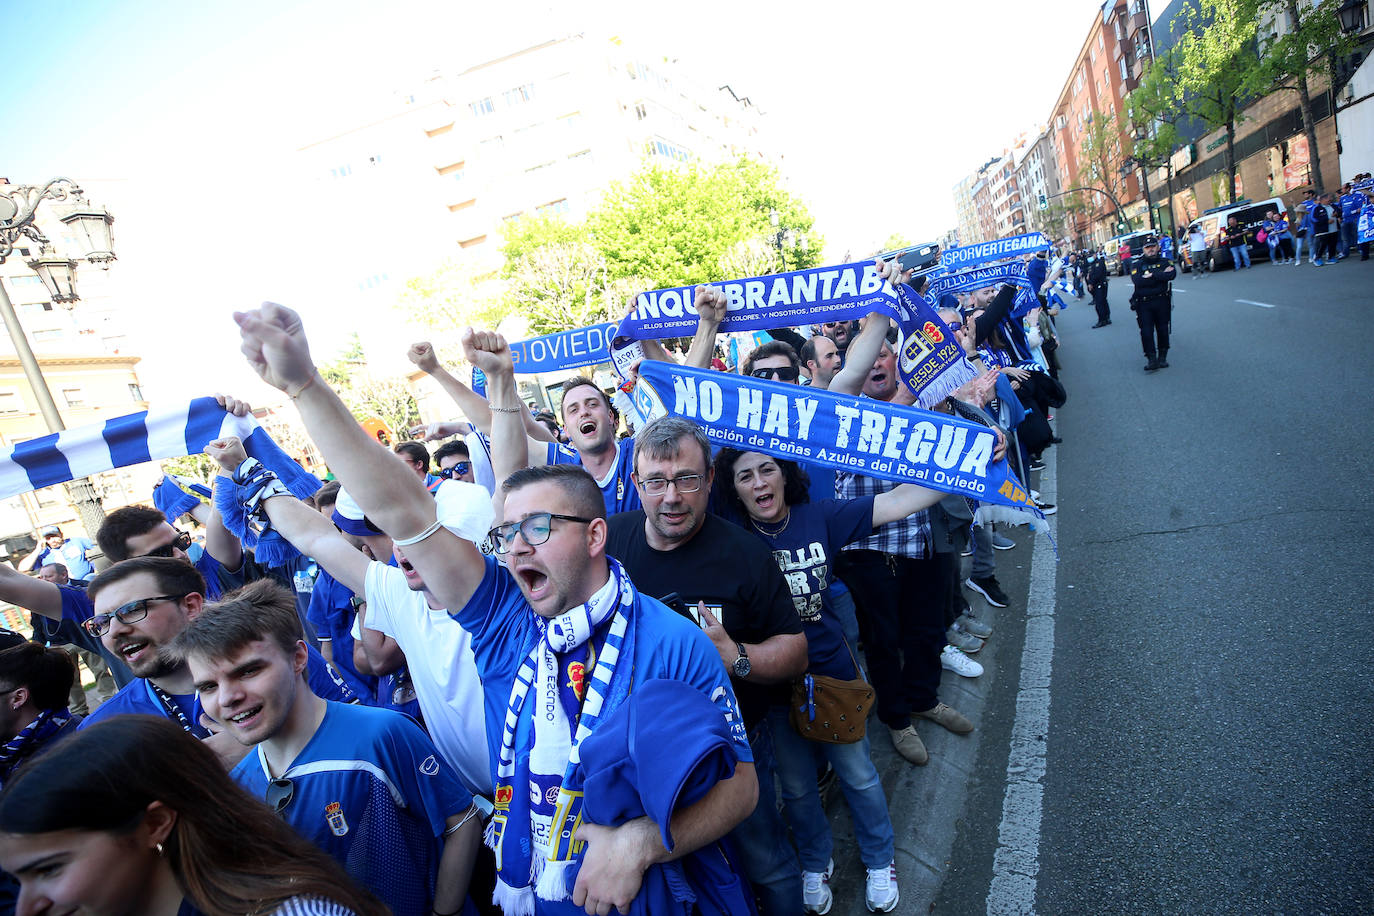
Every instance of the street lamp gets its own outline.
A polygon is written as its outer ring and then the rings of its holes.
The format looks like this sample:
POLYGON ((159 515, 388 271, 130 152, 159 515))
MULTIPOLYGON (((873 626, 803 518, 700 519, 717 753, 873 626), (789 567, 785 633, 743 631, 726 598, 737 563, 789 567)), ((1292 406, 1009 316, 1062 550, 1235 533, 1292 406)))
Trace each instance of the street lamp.
MULTIPOLYGON (((55 178, 42 187, 0 185, 0 264, 4 263, 20 239, 26 237, 39 245, 39 256, 25 263, 39 275, 52 301, 66 306, 79 301, 75 285, 76 261, 56 253, 37 225, 35 218, 38 207, 45 200, 61 203, 72 199, 73 207, 59 217, 85 251, 84 258, 105 268, 115 258, 110 230, 113 219, 108 212, 89 203, 77 183, 65 178, 55 178)), ((65 426, 4 285, 0 283, 0 313, 26 377, 50 432, 59 434, 65 426)), ((81 478, 68 484, 68 489, 88 534, 95 534, 104 518, 99 499, 87 478, 81 478)))
POLYGON ((800 231, 781 226, 780 215, 776 209, 771 209, 769 216, 770 225, 776 230, 773 236, 773 243, 778 253, 782 273, 786 271, 786 263, 784 243, 802 253, 806 253, 809 249, 809 240, 800 231))

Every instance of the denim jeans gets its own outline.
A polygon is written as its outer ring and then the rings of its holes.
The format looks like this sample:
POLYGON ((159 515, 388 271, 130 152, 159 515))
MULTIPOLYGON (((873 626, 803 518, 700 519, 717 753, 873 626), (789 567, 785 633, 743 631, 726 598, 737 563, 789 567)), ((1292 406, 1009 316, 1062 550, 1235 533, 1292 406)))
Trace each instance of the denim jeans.
MULTIPOLYGON (((770 720, 766 718, 749 730, 749 738, 758 780, 758 802, 752 814, 730 832, 730 836, 738 852, 742 867, 759 900, 761 916, 798 916, 802 911, 802 883, 796 855, 789 842, 785 826, 777 809, 774 781, 777 766, 770 720)), ((814 786, 816 773, 813 765, 811 777, 814 786)))
POLYGON ((1340 257, 1345 257, 1349 256, 1351 249, 1357 246, 1358 242, 1358 223, 1350 221, 1343 221, 1340 226, 1340 234, 1339 253, 1340 257))
POLYGON ((1236 269, 1247 268, 1252 267, 1250 256, 1248 249, 1248 245, 1239 245, 1230 247, 1233 255, 1233 262, 1236 269))
POLYGON ((832 765, 849 806, 860 856, 866 868, 884 868, 894 860, 894 833, 882 784, 871 758, 869 738, 850 744, 831 744, 811 741, 798 734, 789 724, 787 710, 774 708, 768 715, 773 731, 785 815, 798 847, 803 872, 824 872, 833 852, 833 839, 817 786, 817 767, 819 760, 826 759, 832 765))

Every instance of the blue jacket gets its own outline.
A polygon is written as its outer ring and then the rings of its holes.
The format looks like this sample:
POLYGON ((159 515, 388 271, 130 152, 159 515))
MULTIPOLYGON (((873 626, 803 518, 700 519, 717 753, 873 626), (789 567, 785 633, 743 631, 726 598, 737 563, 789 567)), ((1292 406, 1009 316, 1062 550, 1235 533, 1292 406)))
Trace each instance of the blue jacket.
POLYGON ((1342 195, 1339 199, 1342 215, 1342 223, 1356 223, 1365 202, 1365 196, 1359 192, 1353 191, 1342 195))

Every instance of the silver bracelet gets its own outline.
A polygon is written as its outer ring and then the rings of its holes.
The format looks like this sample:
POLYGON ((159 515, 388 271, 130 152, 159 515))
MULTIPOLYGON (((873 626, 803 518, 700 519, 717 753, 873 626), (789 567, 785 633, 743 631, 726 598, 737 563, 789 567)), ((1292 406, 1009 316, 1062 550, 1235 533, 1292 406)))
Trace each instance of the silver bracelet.
POLYGON ((495 405, 489 404, 489 409, 494 412, 507 413, 519 413, 525 408, 521 407, 499 407, 495 405))

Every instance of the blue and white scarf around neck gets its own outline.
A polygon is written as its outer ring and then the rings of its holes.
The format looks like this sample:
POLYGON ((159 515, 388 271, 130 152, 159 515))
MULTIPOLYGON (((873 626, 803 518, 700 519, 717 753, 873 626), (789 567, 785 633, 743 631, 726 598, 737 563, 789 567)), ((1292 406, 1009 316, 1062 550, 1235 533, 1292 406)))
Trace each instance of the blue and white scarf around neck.
POLYGON ((514 679, 503 726, 495 794, 495 811, 485 833, 485 843, 495 851, 498 875, 493 901, 509 916, 533 916, 536 896, 549 901, 566 900, 586 845, 574 838, 582 820, 583 797, 579 750, 581 743, 629 694, 633 670, 634 629, 631 625, 641 599, 619 561, 609 559, 609 581, 587 602, 551 619, 535 618, 541 635, 514 679), (533 720, 517 747, 517 735, 522 717, 533 720), (559 655, 568 663, 569 680, 562 680, 559 655), (598 631, 610 620, 598 649, 598 631), (532 803, 533 792, 539 791, 540 803, 532 803), (586 672, 594 652, 592 672, 586 672), (628 655, 629 664, 619 664, 628 655))

